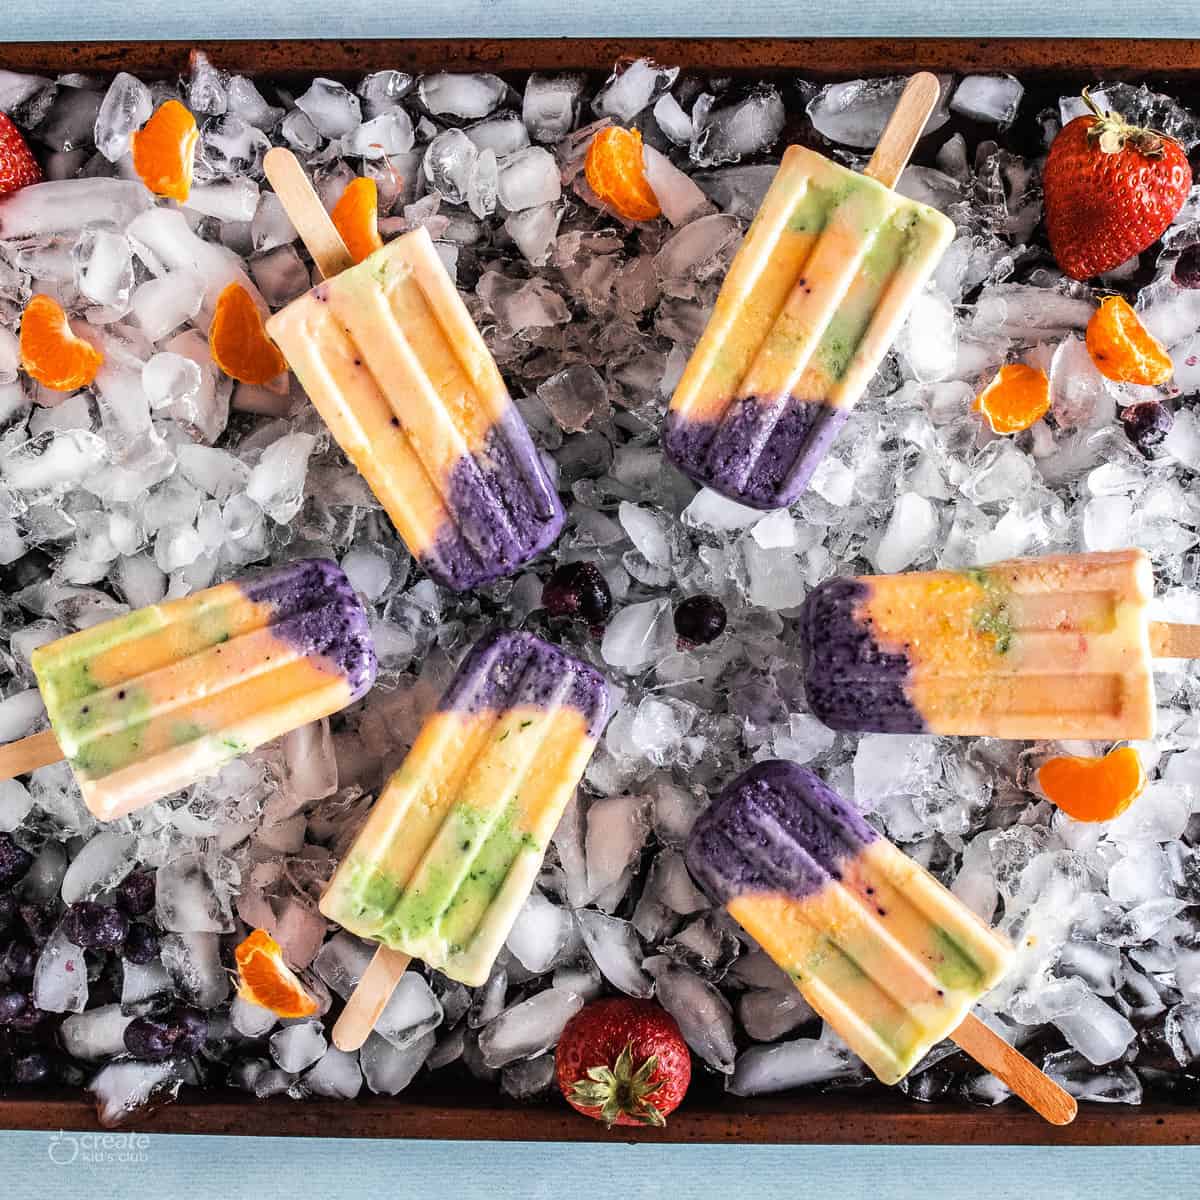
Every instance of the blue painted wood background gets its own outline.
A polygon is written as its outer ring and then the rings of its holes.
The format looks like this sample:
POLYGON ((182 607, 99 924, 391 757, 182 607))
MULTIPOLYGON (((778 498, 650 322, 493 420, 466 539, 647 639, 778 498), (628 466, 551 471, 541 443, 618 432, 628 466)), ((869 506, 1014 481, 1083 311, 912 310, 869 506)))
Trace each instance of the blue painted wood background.
MULTIPOLYGON (((1200 1149, 884 1148, 675 1147, 482 1145, 151 1137, 136 1162, 98 1161, 83 1150, 72 1165, 56 1166, 47 1134, 0 1134, 1 1192, 12 1197, 56 1196, 82 1200, 118 1198, 261 1200, 264 1195, 299 1200, 405 1200, 449 1194, 455 1200, 561 1200, 590 1193, 632 1200, 647 1198, 789 1200, 1189 1200, 1200 1198, 1200 1149)), ((1193 0, 1105 1, 1085 6, 1032 0, 868 0, 832 5, 825 0, 710 0, 698 5, 669 0, 420 0, 254 0, 15 0, 0 3, 0 37, 7 41, 160 38, 342 37, 862 35, 1200 37, 1200 10, 1193 0)))

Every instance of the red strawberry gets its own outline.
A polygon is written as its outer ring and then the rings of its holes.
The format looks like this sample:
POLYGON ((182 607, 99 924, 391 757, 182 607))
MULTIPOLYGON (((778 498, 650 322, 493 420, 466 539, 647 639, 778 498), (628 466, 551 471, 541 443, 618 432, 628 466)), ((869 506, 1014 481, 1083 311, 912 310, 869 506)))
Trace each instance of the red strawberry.
POLYGON ((654 1002, 615 998, 591 1002, 568 1022, 555 1053, 558 1084, 566 1100, 580 1112, 609 1126, 665 1125, 665 1118, 681 1104, 691 1079, 691 1056, 674 1019, 654 1002))
POLYGON ((1084 279, 1111 270, 1148 247, 1162 235, 1182 206, 1191 188, 1192 172, 1181 145, 1163 133, 1130 125, 1120 114, 1101 111, 1085 90, 1083 96, 1091 112, 1069 122, 1054 139, 1044 170, 1045 217, 1051 248, 1063 272, 1076 279, 1084 279))
POLYGON ((0 197, 27 185, 39 182, 42 178, 40 167, 20 132, 8 116, 0 112, 0 197))

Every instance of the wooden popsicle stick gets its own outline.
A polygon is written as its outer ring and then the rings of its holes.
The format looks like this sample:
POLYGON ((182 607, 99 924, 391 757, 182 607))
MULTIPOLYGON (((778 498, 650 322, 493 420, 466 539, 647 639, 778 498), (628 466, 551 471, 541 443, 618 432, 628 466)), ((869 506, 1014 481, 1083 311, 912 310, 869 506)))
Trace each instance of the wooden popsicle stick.
POLYGON ((1179 624, 1159 622, 1151 622, 1149 631, 1152 652, 1155 657, 1164 658, 1182 658, 1193 659, 1200 658, 1200 625, 1179 624))
POLYGON ((0 745, 0 780, 6 780, 59 761, 65 757, 52 730, 47 730, 14 742, 0 745))
POLYGON ((959 1047, 998 1078, 1049 1123, 1060 1126, 1072 1123, 1077 1113, 1077 1101, 1051 1080, 1028 1059, 971 1013, 966 1018, 950 1036, 959 1047))
POLYGON ((920 72, 910 78, 884 130, 864 173, 890 188, 894 187, 907 163, 930 115, 939 100, 940 82, 936 76, 928 72, 920 72))
POLYGON ((332 1038, 334 1044, 340 1051, 349 1052, 359 1049, 367 1039, 387 1004, 396 986, 411 962, 411 957, 381 945, 377 949, 371 961, 347 1002, 333 1029, 332 1038))
POLYGON ((277 146, 266 153, 263 162, 264 170, 286 212, 322 274, 327 280, 353 265, 353 259, 299 161, 291 151, 277 146))

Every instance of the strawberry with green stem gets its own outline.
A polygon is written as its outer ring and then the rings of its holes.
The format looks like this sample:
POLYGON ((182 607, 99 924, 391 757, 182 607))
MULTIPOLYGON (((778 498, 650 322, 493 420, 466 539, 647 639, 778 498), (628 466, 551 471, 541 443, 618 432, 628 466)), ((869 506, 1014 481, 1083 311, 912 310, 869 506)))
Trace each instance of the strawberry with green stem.
POLYGON ((1056 136, 1046 161, 1043 178, 1045 217, 1051 248, 1060 267, 1070 277, 1082 280, 1112 270, 1153 244, 1170 225, 1189 194, 1193 175, 1181 144, 1164 133, 1130 124, 1122 115, 1101 109, 1085 89, 1082 96, 1090 112, 1073 119, 1056 136))
POLYGON ((691 1081, 691 1056, 674 1019, 654 1002, 615 997, 590 1003, 567 1024, 555 1053, 558 1084, 566 1100, 579 1112, 612 1126, 661 1126, 682 1101, 691 1081))

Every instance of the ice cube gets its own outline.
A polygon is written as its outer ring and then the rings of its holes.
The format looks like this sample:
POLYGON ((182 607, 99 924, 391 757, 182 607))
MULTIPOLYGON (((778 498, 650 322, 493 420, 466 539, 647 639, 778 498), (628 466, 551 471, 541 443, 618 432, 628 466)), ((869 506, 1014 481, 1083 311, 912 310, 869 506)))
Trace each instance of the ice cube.
POLYGON ((61 884, 61 895, 64 903, 70 905, 80 900, 94 898, 100 893, 113 887, 128 874, 133 865, 135 846, 135 839, 130 835, 113 831, 104 831, 96 834, 79 850, 70 864, 61 884))
POLYGON ((176 1097, 183 1083, 182 1065, 173 1059, 162 1063, 128 1062, 114 1062, 104 1067, 87 1086, 96 1098, 98 1121, 106 1128, 114 1128, 135 1119, 152 1108, 176 1097))
POLYGON ((212 1009, 229 997, 230 979, 221 962, 219 938, 217 932, 183 932, 165 934, 162 943, 162 962, 179 992, 191 1002, 203 1009, 212 1009))
POLYGON ((644 844, 649 831, 647 798, 643 796, 609 796, 596 801, 588 810, 586 840, 587 870, 589 895, 593 898, 600 896, 613 887, 629 870, 644 844))
POLYGON ((557 202, 561 194, 561 180, 558 166, 552 154, 540 146, 530 146, 500 161, 497 186, 499 202, 510 212, 521 211, 541 204, 557 202))
POLYGON ((541 975, 550 968, 570 937, 572 924, 570 912, 552 902, 540 891, 535 888, 518 914, 506 942, 508 949, 529 972, 541 975))
POLYGON ((606 627, 601 646, 601 653, 606 663, 632 673, 642 669, 660 658, 674 646, 675 638, 669 600, 659 599, 630 605, 618 611, 606 627))
POLYGON ((97 112, 94 129, 95 145, 102 155, 111 162, 117 162, 128 152, 131 134, 149 119, 154 108, 149 88, 134 76, 125 72, 120 72, 114 76, 97 112))
POLYGON ((674 165, 667 157, 651 146, 642 147, 646 179, 655 195, 666 219, 673 227, 679 227, 713 211, 712 205, 701 188, 686 174, 674 165))
POLYGON ((738 1056, 735 1069, 727 1086, 732 1095, 749 1096, 773 1093, 830 1081, 859 1073, 855 1061, 845 1048, 822 1039, 797 1039, 775 1046, 756 1046, 748 1049, 738 1056))
POLYGON ((733 1016, 727 1000, 714 986, 692 971, 660 956, 647 961, 646 966, 654 977, 658 1002, 676 1021, 685 1040, 692 1051, 708 1065, 722 1074, 729 1075, 734 1071, 736 1052, 733 1016))
POLYGON ((309 458, 315 448, 316 438, 311 434, 292 432, 271 443, 264 451, 258 463, 251 472, 245 492, 267 515, 280 524, 287 524, 301 508, 309 458))
POLYGON ((296 107, 304 112, 319 133, 328 138, 342 137, 356 128, 361 123, 361 106, 358 98, 341 84, 333 80, 318 77, 303 94, 296 98, 296 107))
POLYGON ((983 75, 968 75, 963 78, 956 89, 950 104, 951 111, 978 121, 995 124, 1002 128, 1009 126, 1015 118, 1024 90, 1023 85, 1013 76, 1004 74, 991 76, 983 75))
POLYGON ((695 132, 690 151, 691 160, 699 166, 710 167, 733 162, 766 152, 773 146, 781 133, 785 122, 785 108, 781 97, 774 87, 762 86, 737 103, 710 110, 695 132))
POLYGON ((435 116, 446 115, 463 118, 481 118, 487 116, 497 108, 509 91, 505 82, 494 74, 466 74, 443 72, 424 76, 418 82, 418 95, 425 108, 435 116))
POLYGON ((59 1027, 59 1036, 65 1049, 73 1058, 88 1062, 95 1062, 125 1054, 124 1030, 133 1019, 133 1014, 125 1015, 120 1004, 109 1004, 83 1012, 78 1012, 66 1018, 59 1027))
POLYGON ((423 160, 423 170, 431 185, 439 191, 444 199, 451 203, 460 204, 466 200, 478 150, 465 133, 457 129, 448 129, 436 136, 428 145, 423 160))
POLYGON ((646 998, 654 993, 654 985, 641 966, 643 952, 636 932, 630 922, 588 909, 575 912, 584 942, 593 960, 609 983, 624 993, 635 997, 646 998))
POLYGON ((551 987, 507 1009, 487 1025, 479 1036, 479 1047, 484 1063, 491 1068, 499 1068, 517 1060, 538 1057, 556 1045, 566 1024, 583 1006, 583 999, 576 994, 551 987))
POLYGON ((593 102, 593 109, 600 116, 611 116, 623 123, 628 123, 673 85, 679 73, 679 68, 664 68, 644 57, 632 62, 612 74, 597 94, 593 102))
POLYGON ((335 1099, 352 1099, 360 1093, 363 1080, 357 1053, 349 1053, 330 1046, 303 1079, 304 1086, 313 1094, 335 1099))
POLYGON ((853 764, 854 794, 857 801, 870 812, 871 805, 887 797, 898 794, 912 794, 932 783, 931 770, 938 757, 936 743, 927 737, 896 734, 866 734, 859 740, 853 764))
POLYGON ((381 114, 361 124, 344 138, 343 147, 345 153, 370 160, 386 159, 390 156, 406 154, 413 147, 415 138, 411 119, 403 109, 396 109, 381 114))
POLYGON ((26 787, 17 779, 0 780, 0 832, 13 832, 20 827, 33 807, 33 799, 26 787))
POLYGON ((575 364, 551 376, 538 386, 537 393, 557 423, 566 433, 582 432, 597 419, 604 419, 610 411, 607 387, 602 376, 591 365, 575 364))
POLYGON ((938 519, 936 511, 930 501, 917 493, 909 492, 901 495, 897 500, 890 519, 875 550, 873 559, 876 569, 882 573, 894 573, 920 562, 932 551, 938 532, 938 519))
POLYGON ((523 93, 522 118, 533 141, 553 145, 574 128, 578 115, 580 98, 584 87, 583 77, 576 75, 548 75, 535 72, 528 77, 523 93))
POLYGON ((271 1036, 269 1043, 271 1056, 278 1066, 291 1073, 299 1073, 320 1060, 327 1050, 328 1045, 321 1023, 314 1021, 304 1021, 284 1028, 271 1036))
POLYGON ((394 1096, 407 1088, 433 1051, 437 1039, 432 1032, 427 1032, 402 1048, 398 1048, 377 1034, 372 1034, 360 1050, 360 1065, 369 1090, 375 1094, 394 1096))
POLYGON ((87 966, 82 949, 70 942, 60 927, 53 933, 41 951, 34 974, 32 992, 33 1003, 43 1011, 57 1013, 82 1013, 86 1007, 89 993, 87 966))
POLYGON ((45 705, 36 687, 15 692, 6 698, 0 700, 0 744, 14 741, 31 733, 45 716, 45 705))

